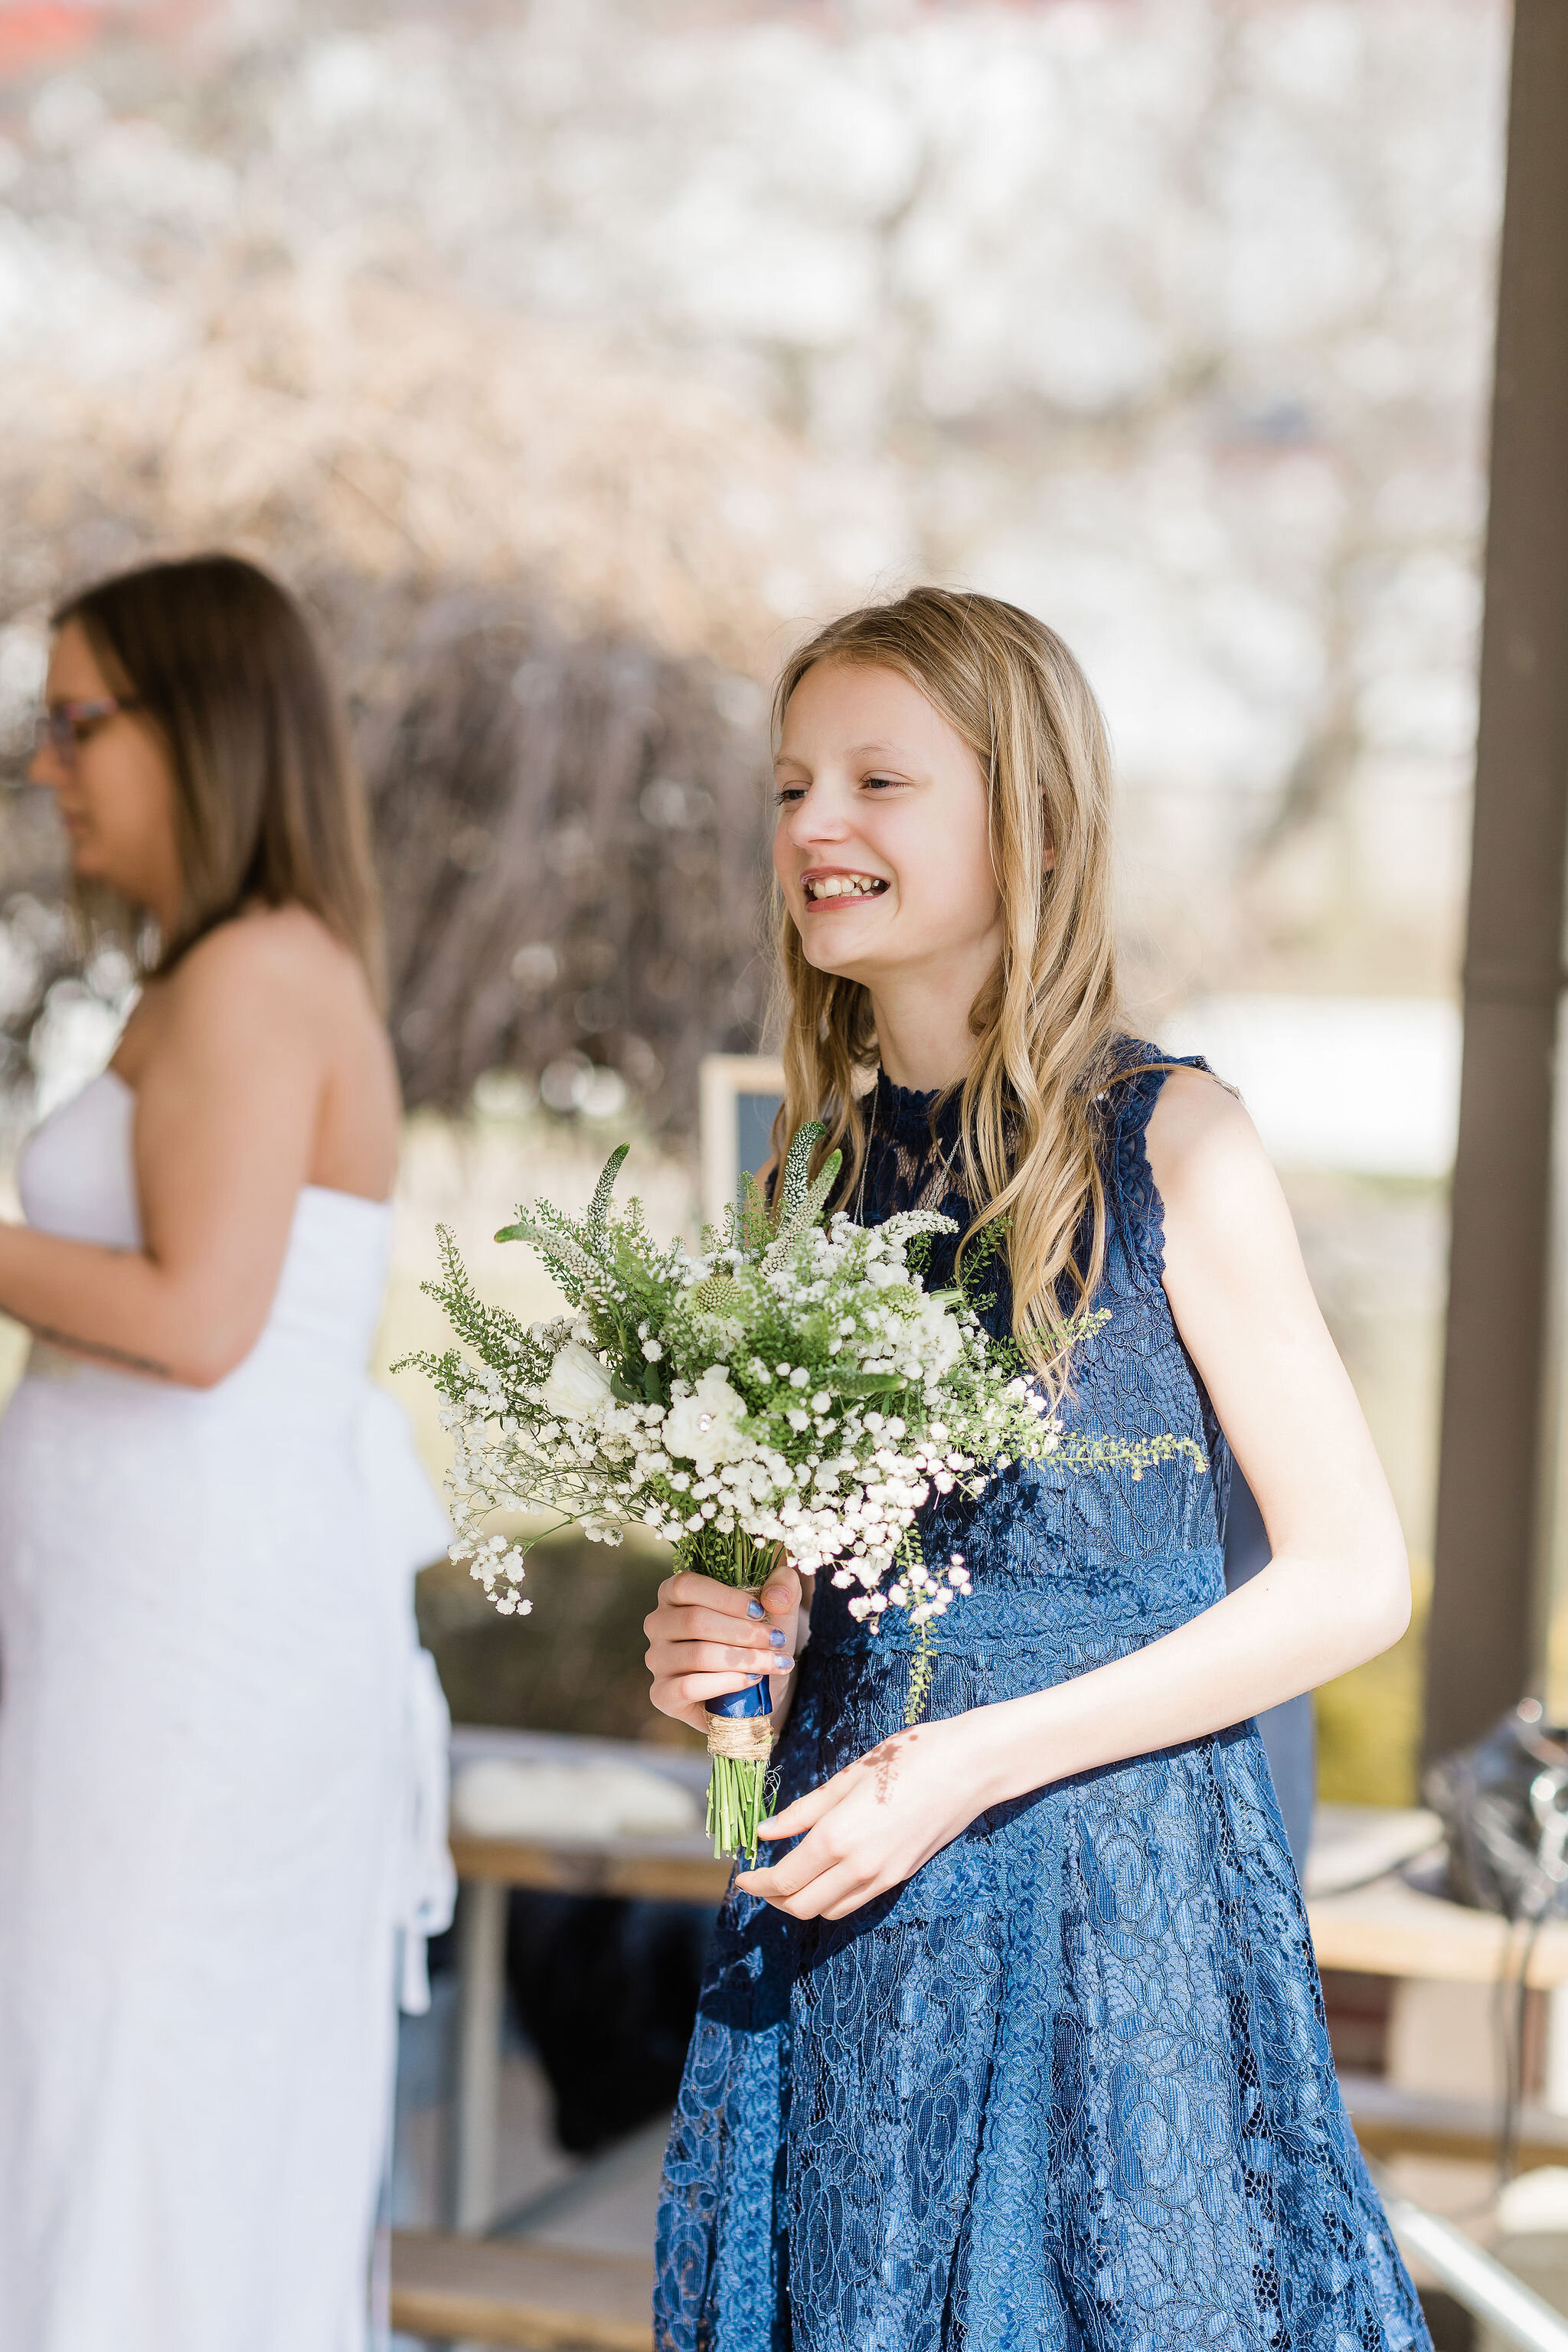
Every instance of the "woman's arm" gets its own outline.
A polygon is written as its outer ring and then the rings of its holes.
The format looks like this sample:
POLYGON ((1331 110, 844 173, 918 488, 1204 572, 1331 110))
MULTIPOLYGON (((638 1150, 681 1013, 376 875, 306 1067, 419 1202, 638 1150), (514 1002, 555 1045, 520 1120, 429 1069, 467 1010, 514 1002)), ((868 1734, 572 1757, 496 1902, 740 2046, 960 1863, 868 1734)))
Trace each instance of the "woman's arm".
POLYGON ((1311 1294, 1288 1210, 1250 1122, 1232 1096, 1199 1074, 1181 1072, 1167 1080, 1149 1129, 1149 1156, 1165 1210, 1165 1286, 1177 1325, 1262 1510, 1274 1557, 1257 1579, 1177 1630, 1128 1656, 1050 1689, 901 1733, 784 1811, 763 1833, 780 1838, 808 1832, 782 1863, 744 1875, 739 1884, 800 1916, 841 1916, 907 1877, 986 1808, 1076 1773, 1215 1732, 1358 1664, 1396 1641, 1409 1618, 1408 1568, 1396 1514, 1364 1421, 1311 1294))
POLYGON ((308 1173, 324 1080, 319 995, 313 996, 294 938, 261 919, 226 926, 191 951, 168 982, 158 1009, 156 1045, 139 1076, 133 1140, 145 1245, 121 1251, 43 1234, 20 1226, 0 1225, 0 1308, 62 1348, 198 1388, 212 1385, 240 1363, 261 1332, 275 1293, 300 1189, 308 1173))

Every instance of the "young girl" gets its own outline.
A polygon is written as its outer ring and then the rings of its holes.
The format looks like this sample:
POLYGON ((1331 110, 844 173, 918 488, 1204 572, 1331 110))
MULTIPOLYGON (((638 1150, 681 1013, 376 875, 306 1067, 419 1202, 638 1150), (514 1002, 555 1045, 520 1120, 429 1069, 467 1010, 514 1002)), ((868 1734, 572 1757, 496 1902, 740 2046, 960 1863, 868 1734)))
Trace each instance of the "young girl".
MULTIPOLYGON (((782 1717, 781 1797, 766 1865, 739 1874, 722 1916, 666 2160, 655 2311, 658 2352, 1047 2352, 1087 2343, 1128 2352, 1426 2347, 1426 2328, 1339 2098, 1305 1917, 1253 1715, 1384 1649, 1407 1623, 1409 1580, 1397 1520, 1364 1423, 1315 1306, 1279 1190, 1240 1103, 1197 1066, 1176 1067, 1120 1030, 1110 911, 1110 756, 1100 711, 1068 649, 1030 615, 985 597, 926 589, 837 622, 790 662, 778 692, 776 871, 786 1013, 784 1134, 820 1114, 846 1156, 839 1203, 864 1223, 917 1205, 957 1218, 971 1251, 1005 1218, 988 1326, 1021 1342, 1075 1426, 1197 1440, 1206 1467, 1182 1454, 1137 1478, 1019 1468, 922 1515, 928 1558, 964 1557, 973 1587, 937 1625, 934 1687, 918 1726, 903 1729, 911 1637, 889 1617, 863 1629, 826 1578, 803 1607, 803 1579, 781 1563, 758 1606, 697 1574, 670 1579, 647 1625, 655 1706, 700 1726, 703 1701, 769 1671, 782 1717), (1224 1597, 1227 1438, 1263 1508, 1273 1559, 1251 1583, 1224 1597), (1109 1319, 1066 1332, 1086 1304, 1109 1319)), ((952 1242, 933 1253, 932 1282, 952 1278, 952 1242)))

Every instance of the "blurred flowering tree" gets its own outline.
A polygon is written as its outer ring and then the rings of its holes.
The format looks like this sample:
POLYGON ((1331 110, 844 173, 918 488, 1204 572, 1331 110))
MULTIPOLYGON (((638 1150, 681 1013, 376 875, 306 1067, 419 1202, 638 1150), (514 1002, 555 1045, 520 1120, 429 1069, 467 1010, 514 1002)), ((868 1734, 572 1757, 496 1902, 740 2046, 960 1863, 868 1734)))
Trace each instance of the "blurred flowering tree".
MULTIPOLYGON (((744 698, 806 618, 919 573, 964 581, 1031 604, 1076 643, 1108 702, 1128 798, 1127 947, 1148 1010, 1201 985, 1444 989, 1455 962, 1471 734, 1482 441, 1506 25, 1500 0, 988 0, 942 9, 912 0, 546 0, 502 12, 479 0, 368 10, 354 0, 190 0, 186 7, 0 11, 0 310, 8 356, 0 470, 0 714, 19 712, 37 670, 41 614, 59 584, 156 545, 237 541, 319 591, 355 695, 384 824, 405 1070, 415 1093, 456 1101, 488 1055, 556 1073, 563 1102, 611 1064, 676 1119, 698 1046, 741 1041, 756 1014, 750 887, 758 725, 744 698)), ((31 818, 9 840, 12 884, 48 916, 31 818)))
POLYGON ((673 659, 630 637, 565 639, 513 600, 442 596, 406 609, 407 635, 382 610, 372 631, 378 658, 395 646, 396 699, 363 709, 361 723, 385 897, 395 1032, 408 1100, 460 1109, 479 1078, 500 1068, 530 1072, 552 1109, 616 1108, 617 1084, 639 1096, 656 1130, 689 1118, 700 1054, 751 1043, 762 1008, 764 967, 759 920, 764 740, 758 688, 700 661, 673 659))

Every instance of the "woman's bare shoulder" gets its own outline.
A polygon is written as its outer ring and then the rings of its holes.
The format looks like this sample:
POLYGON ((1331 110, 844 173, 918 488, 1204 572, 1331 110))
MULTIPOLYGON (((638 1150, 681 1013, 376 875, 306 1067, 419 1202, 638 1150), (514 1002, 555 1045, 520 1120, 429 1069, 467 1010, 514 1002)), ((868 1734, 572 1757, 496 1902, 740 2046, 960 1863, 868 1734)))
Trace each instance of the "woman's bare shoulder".
POLYGON ((248 978, 312 989, 325 982, 342 985, 363 977, 356 957, 317 915, 300 905, 253 908, 216 926, 184 953, 170 978, 200 985, 216 979, 242 982, 248 978))
POLYGON ((1207 1071, 1178 1066, 1166 1076, 1148 1123, 1146 1144, 1150 1165, 1162 1192, 1169 1202, 1197 1185, 1211 1196, 1216 1186, 1226 1192, 1232 1184, 1275 1181, 1253 1121, 1236 1090, 1207 1071))
POLYGON ((171 996, 214 998, 241 1006, 253 1000, 270 1003, 280 1013, 293 1001, 314 1008, 317 1015, 363 1000, 369 992, 358 958, 311 911, 298 906, 252 909, 217 925, 184 952, 167 978, 171 996))
POLYGON ((166 1023, 171 1031, 241 1041, 262 1031, 280 1045, 292 1038, 319 1046, 345 1029, 381 1027, 359 960, 316 916, 301 907, 250 910, 217 926, 187 950, 159 986, 166 1000, 166 1023))

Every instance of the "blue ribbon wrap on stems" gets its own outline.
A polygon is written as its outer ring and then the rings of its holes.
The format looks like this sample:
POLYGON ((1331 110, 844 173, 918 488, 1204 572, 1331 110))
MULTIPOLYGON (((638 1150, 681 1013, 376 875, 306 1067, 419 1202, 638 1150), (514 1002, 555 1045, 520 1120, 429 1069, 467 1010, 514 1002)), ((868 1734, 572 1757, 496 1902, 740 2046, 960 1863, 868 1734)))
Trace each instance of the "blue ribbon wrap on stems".
POLYGON ((742 1718, 771 1715, 773 1708, 770 1681, 765 1675, 760 1682, 738 1691, 710 1699, 705 1704, 705 1711, 711 1715, 733 1718, 742 1718))

